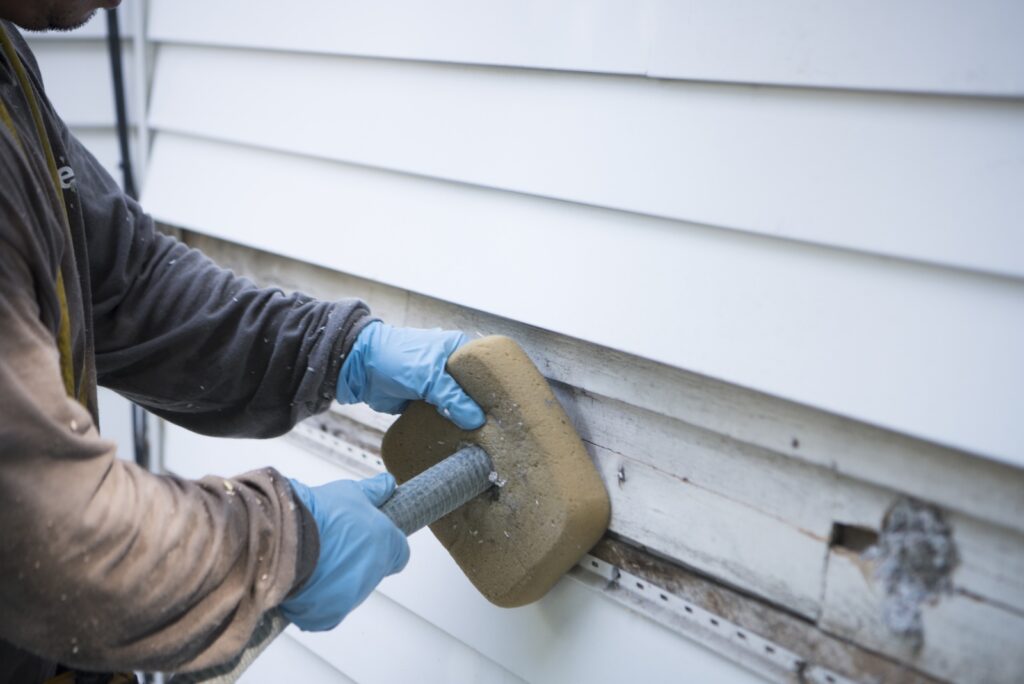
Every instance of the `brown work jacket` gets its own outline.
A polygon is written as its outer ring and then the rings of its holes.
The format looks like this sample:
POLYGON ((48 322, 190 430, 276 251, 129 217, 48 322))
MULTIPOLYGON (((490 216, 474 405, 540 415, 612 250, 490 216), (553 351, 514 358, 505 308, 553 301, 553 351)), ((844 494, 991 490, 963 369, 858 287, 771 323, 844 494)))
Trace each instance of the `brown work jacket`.
MULTIPOLYGON (((200 668, 230 659, 244 645, 263 612, 276 605, 310 576, 318 553, 317 531, 307 510, 295 500, 287 480, 270 468, 232 478, 208 477, 198 481, 154 475, 116 456, 117 446, 99 435, 95 396, 97 381, 172 422, 208 435, 270 438, 329 405, 343 356, 370 315, 358 300, 329 303, 258 286, 219 268, 199 252, 155 230, 153 221, 126 195, 66 128, 46 97, 35 60, 13 25, 0 21, 8 39, 0 58, 0 343, 0 681, 32 682, 46 676, 55 660, 80 669, 169 671, 200 668)), ((209 454, 210 469, 217 469, 216 453, 209 454)))

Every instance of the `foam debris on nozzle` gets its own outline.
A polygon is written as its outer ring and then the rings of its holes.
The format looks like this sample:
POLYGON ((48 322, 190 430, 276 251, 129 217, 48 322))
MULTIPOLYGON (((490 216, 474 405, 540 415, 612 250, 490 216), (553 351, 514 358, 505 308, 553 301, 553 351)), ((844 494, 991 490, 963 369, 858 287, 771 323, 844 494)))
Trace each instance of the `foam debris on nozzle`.
POLYGON ((413 403, 386 433, 382 447, 383 462, 401 484, 468 444, 478 444, 491 456, 496 487, 431 525, 431 529, 478 590, 491 602, 504 607, 522 606, 539 599, 599 541, 608 526, 611 506, 602 480, 576 432, 543 376, 513 339, 493 335, 466 344, 449 357, 447 369, 469 395, 482 407, 488 418, 483 428, 464 432, 423 402, 413 403))

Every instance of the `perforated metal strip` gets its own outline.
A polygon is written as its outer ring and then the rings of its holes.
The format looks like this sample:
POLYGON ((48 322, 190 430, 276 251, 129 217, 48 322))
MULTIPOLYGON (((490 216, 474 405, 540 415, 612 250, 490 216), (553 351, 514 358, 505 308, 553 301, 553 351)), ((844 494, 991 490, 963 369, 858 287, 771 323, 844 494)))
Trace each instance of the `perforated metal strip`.
POLYGON ((593 556, 587 555, 573 571, 572 576, 591 588, 601 592, 613 600, 660 623, 676 632, 739 662, 750 669, 762 675, 775 673, 776 681, 804 681, 825 684, 856 684, 852 680, 821 666, 811 663, 792 651, 721 616, 707 610, 652 583, 593 556))

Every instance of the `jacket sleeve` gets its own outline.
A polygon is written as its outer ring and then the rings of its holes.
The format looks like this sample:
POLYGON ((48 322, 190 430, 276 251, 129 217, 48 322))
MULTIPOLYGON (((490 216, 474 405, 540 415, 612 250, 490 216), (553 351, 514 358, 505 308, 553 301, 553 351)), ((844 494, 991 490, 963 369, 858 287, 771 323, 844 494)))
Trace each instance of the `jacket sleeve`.
MULTIPOLYGON (((147 472, 115 456, 115 444, 101 439, 87 409, 65 395, 53 333, 41 322, 35 287, 44 287, 49 260, 31 236, 41 234, 41 225, 12 225, 39 222, 40 206, 32 206, 33 188, 7 188, 0 195, 0 216, 6 224, 0 234, 0 444, 0 501, 4 507, 0 527, 0 638, 33 653, 84 669, 134 668, 152 671, 202 667, 229 659, 244 645, 264 610, 278 604, 311 574, 319 550, 314 522, 280 475, 269 468, 228 480, 212 476, 196 482, 147 472)), ((1 168, 12 184, 23 178, 23 169, 1 168)), ((184 254, 179 246, 167 251, 184 254)))
POLYGON ((356 299, 325 303, 299 293, 287 294, 278 289, 262 289, 218 266, 199 252, 156 230, 152 219, 119 187, 71 134, 67 133, 65 142, 76 176, 86 225, 90 265, 98 382, 126 396, 172 422, 208 435, 266 437, 286 433, 296 422, 326 409, 335 395, 335 386, 342 361, 359 331, 371 320, 366 306, 356 299))

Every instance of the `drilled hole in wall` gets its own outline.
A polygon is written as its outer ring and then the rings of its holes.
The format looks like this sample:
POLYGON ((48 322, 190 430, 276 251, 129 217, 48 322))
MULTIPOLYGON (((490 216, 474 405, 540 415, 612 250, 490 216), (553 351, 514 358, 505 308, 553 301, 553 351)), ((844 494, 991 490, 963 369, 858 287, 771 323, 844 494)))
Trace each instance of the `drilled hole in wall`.
POLYGON ((859 526, 834 523, 830 540, 830 547, 840 547, 861 553, 878 543, 878 532, 873 529, 859 526))
POLYGON ((693 613, 693 609, 689 606, 684 606, 684 610, 688 613, 693 613))
POLYGON ((739 638, 744 640, 746 639, 746 635, 742 632, 737 631, 736 633, 739 638))
POLYGON ((668 599, 667 595, 663 594, 660 594, 660 598, 664 601, 668 601, 668 599))
POLYGON ((719 623, 716 619, 712 618, 711 617, 710 622, 712 625, 717 627, 719 624, 719 623))
POLYGON ((641 590, 645 589, 644 588, 644 586, 642 583, 638 582, 636 582, 636 587, 641 590))
POLYGON ((599 566, 598 562, 594 561, 591 561, 591 563, 592 567, 596 568, 600 567, 599 566))
POLYGON ((765 651, 770 654, 774 654, 775 653, 775 649, 771 646, 765 646, 765 651))

